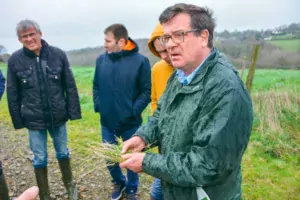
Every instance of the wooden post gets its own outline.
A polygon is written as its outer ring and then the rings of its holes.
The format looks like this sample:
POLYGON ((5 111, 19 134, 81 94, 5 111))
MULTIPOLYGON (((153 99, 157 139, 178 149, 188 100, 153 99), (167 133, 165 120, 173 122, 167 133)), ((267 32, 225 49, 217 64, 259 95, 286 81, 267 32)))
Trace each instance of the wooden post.
POLYGON ((253 44, 253 48, 251 60, 251 65, 249 69, 248 76, 247 74, 246 86, 250 94, 251 92, 251 90, 254 77, 255 74, 256 64, 257 61, 260 48, 260 45, 259 44, 255 44, 254 46, 253 44))

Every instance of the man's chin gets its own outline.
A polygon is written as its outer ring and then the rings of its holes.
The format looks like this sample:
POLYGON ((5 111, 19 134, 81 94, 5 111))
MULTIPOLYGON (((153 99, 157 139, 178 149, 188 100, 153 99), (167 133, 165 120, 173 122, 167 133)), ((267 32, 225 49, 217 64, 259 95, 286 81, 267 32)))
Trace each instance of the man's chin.
POLYGON ((171 64, 173 65, 172 66, 175 68, 179 69, 183 68, 182 64, 175 62, 171 64))

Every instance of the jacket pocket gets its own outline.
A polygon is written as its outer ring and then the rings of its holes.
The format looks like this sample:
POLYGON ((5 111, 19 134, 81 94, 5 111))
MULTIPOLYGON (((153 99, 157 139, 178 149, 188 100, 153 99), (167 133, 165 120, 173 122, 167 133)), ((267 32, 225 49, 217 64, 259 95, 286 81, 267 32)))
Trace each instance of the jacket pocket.
POLYGON ((18 72, 16 74, 20 81, 20 84, 22 88, 33 88, 35 86, 33 76, 33 72, 32 74, 33 70, 31 66, 30 68, 24 71, 18 72))
POLYGON ((60 72, 52 69, 47 66, 47 76, 48 84, 51 85, 57 85, 61 83, 61 76, 60 72))

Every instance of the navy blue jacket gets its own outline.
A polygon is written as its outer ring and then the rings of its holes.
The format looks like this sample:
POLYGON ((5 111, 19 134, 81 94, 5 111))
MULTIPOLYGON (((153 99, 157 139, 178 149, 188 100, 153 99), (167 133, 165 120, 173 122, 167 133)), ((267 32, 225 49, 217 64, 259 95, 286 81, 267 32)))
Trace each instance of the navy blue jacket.
POLYGON ((5 77, 3 75, 1 69, 0 71, 0 99, 1 99, 4 92, 5 86, 5 77))
POLYGON ((101 116, 101 124, 112 131, 124 131, 141 124, 142 120, 141 113, 147 106, 150 101, 151 87, 151 72, 149 60, 138 52, 138 47, 136 43, 130 39, 128 41, 134 43, 135 47, 130 50, 123 50, 120 52, 116 52, 108 54, 107 52, 99 56, 96 61, 96 68, 93 83, 93 96, 95 112, 99 112, 101 116))

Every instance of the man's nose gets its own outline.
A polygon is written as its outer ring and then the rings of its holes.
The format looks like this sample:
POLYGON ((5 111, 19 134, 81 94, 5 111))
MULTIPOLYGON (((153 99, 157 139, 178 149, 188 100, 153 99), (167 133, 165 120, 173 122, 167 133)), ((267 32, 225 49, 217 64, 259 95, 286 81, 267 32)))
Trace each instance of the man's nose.
POLYGON ((168 50, 170 50, 174 47, 178 45, 179 44, 174 43, 172 39, 170 38, 166 44, 167 51, 168 50))

